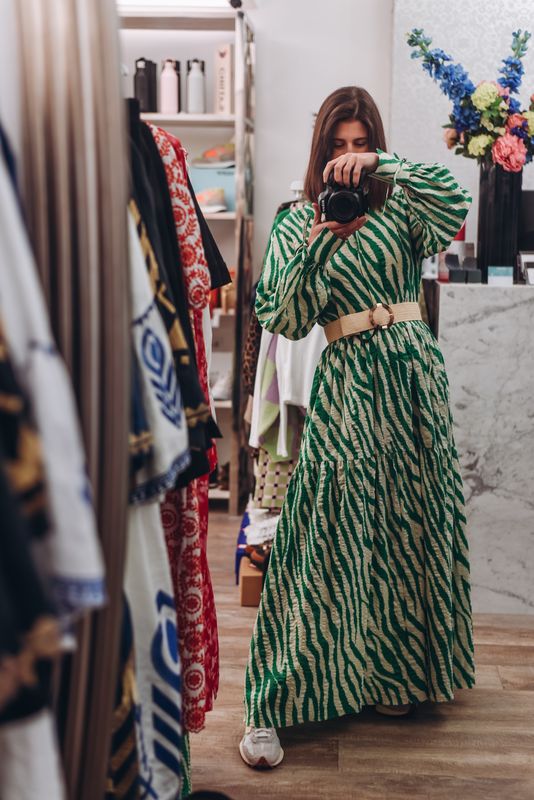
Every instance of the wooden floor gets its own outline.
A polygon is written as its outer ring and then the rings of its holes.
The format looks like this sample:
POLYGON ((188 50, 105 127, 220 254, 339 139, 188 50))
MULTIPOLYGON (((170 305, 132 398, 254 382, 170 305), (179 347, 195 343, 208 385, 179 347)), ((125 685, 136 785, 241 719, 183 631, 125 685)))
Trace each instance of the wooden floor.
POLYGON ((284 729, 280 736, 286 755, 283 764, 272 772, 255 772, 242 762, 237 749, 243 726, 242 688, 249 642, 256 610, 240 607, 232 569, 239 521, 222 513, 212 513, 210 522, 209 561, 215 589, 221 649, 221 676, 219 697, 202 733, 192 737, 193 789, 212 788, 226 793, 234 800, 280 798, 295 800, 407 800, 433 798, 452 800, 534 800, 534 616, 478 615, 475 620, 477 688, 458 692, 455 703, 448 704, 422 704, 413 718, 402 720, 385 719, 369 709, 359 715, 325 723, 284 729))

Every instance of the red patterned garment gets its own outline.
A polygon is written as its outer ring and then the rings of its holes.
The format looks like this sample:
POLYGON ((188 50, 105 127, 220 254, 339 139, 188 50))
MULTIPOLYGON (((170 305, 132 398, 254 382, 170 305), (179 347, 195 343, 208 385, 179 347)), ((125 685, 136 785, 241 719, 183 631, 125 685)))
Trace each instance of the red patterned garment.
POLYGON ((215 698, 217 694, 219 681, 219 649, 216 610, 207 557, 207 542, 209 505, 208 501, 209 477, 203 476, 197 480, 199 506, 201 546, 202 550, 201 564, 203 576, 203 598, 206 623, 204 631, 205 647, 205 670, 207 689, 206 711, 211 710, 215 698))
MULTIPOLYGON (((205 713, 211 709, 218 689, 219 673, 219 654, 216 612, 206 550, 208 526, 208 475, 192 481, 185 489, 168 492, 162 507, 162 516, 171 566, 177 611, 183 674, 183 714, 185 730, 198 733, 204 726, 205 713)), ((196 356, 201 387, 208 399, 209 392, 207 359, 202 324, 203 309, 209 304, 211 279, 203 248, 200 228, 187 183, 187 173, 184 151, 179 141, 157 127, 149 125, 164 165, 171 198, 195 342, 196 356)), ((208 453, 211 470, 215 467, 217 459, 214 445, 208 453)))

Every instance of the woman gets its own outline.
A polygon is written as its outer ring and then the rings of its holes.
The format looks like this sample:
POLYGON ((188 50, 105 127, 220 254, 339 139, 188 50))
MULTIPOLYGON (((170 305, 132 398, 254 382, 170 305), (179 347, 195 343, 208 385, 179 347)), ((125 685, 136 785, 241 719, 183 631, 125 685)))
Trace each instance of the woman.
POLYGON ((255 305, 261 326, 294 340, 305 336, 316 322, 324 326, 329 342, 316 371, 299 458, 282 511, 251 646, 245 689, 246 729, 239 750, 249 766, 276 766, 284 758, 275 728, 359 712, 364 705, 373 705, 383 714, 404 715, 421 701, 445 702, 453 699, 454 689, 473 686, 474 673, 469 573, 462 486, 452 429, 447 376, 439 346, 417 310, 422 258, 446 249, 465 218, 471 199, 443 166, 415 164, 386 154, 382 119, 372 97, 365 90, 351 86, 337 90, 324 101, 316 121, 305 187, 310 203, 290 213, 273 233, 255 305), (345 225, 320 221, 317 198, 331 172, 338 183, 357 185, 362 168, 368 176, 370 209, 366 216, 345 225))

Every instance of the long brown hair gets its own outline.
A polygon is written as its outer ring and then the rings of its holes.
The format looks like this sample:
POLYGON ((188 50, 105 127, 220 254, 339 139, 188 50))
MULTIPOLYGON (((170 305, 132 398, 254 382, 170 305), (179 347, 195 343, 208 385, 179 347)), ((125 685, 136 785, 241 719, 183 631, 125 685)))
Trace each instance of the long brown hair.
MULTIPOLYGON (((322 104, 317 116, 314 128, 310 156, 304 184, 304 191, 309 200, 316 202, 319 194, 324 190, 323 173, 325 165, 331 158, 333 150, 334 132, 339 122, 350 120, 357 120, 366 126, 368 137, 368 151, 373 152, 378 148, 387 151, 383 123, 377 106, 370 94, 365 89, 355 86, 341 87, 329 95, 322 104)), ((369 180, 369 203, 372 210, 381 209, 389 192, 389 187, 381 181, 369 180)))

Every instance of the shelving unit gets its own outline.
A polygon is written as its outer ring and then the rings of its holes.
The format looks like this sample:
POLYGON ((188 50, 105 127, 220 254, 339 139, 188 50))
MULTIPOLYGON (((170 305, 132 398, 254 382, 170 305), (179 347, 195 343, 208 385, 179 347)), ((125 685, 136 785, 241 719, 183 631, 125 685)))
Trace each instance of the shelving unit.
POLYGON ((230 211, 224 212, 204 213, 204 216, 207 221, 236 221, 236 212, 230 211))
POLYGON ((210 489, 209 494, 211 500, 216 500, 230 501, 230 491, 223 489, 216 488, 214 489, 210 489))
POLYGON ((226 115, 205 113, 203 114, 195 114, 181 113, 172 115, 157 113, 144 113, 140 116, 146 121, 162 127, 166 126, 191 127, 215 127, 220 128, 225 127, 234 128, 236 120, 234 115, 226 115))
MULTIPOLYGON (((234 128, 236 123, 236 119, 235 115, 210 114, 211 113, 197 114, 191 114, 183 112, 176 114, 163 114, 155 112, 146 112, 141 115, 144 120, 154 124, 164 126, 193 127, 234 128)), ((245 129, 250 132, 254 132, 254 121, 247 116, 244 121, 245 129)))
POLYGON ((210 489, 210 500, 227 502, 230 514, 237 514, 248 491, 249 460, 243 427, 244 401, 241 384, 241 359, 243 339, 248 326, 250 297, 252 282, 252 241, 254 225, 252 204, 254 116, 254 33, 245 12, 228 7, 205 9, 199 4, 195 8, 177 9, 163 2, 140 2, 123 3, 119 1, 119 12, 123 34, 135 36, 136 57, 150 57, 150 47, 144 53, 144 42, 153 42, 159 37, 169 52, 181 53, 179 39, 173 44, 173 30, 180 37, 184 31, 189 44, 197 33, 199 50, 203 41, 213 42, 216 31, 234 44, 234 113, 229 115, 180 113, 172 115, 148 113, 142 115, 143 119, 168 129, 180 138, 198 137, 198 141, 205 142, 210 132, 234 138, 236 155, 235 162, 235 211, 206 213, 205 218, 209 223, 216 241, 231 241, 232 253, 229 263, 235 266, 236 311, 223 324, 231 327, 231 336, 221 337, 214 332, 214 351, 218 340, 232 340, 228 356, 232 371, 232 400, 215 401, 218 423, 224 437, 218 451, 225 453, 221 462, 230 461, 229 490, 210 489), (231 223, 234 236, 230 239, 231 223))
POLYGON ((216 409, 231 409, 232 407, 232 401, 230 400, 214 400, 214 404, 216 409))
POLYGON ((222 31, 234 31, 236 12, 230 8, 202 8, 198 3, 198 8, 180 9, 174 10, 170 7, 163 4, 152 3, 148 0, 144 7, 134 3, 120 3, 119 10, 121 27, 127 29, 164 30, 222 31))

